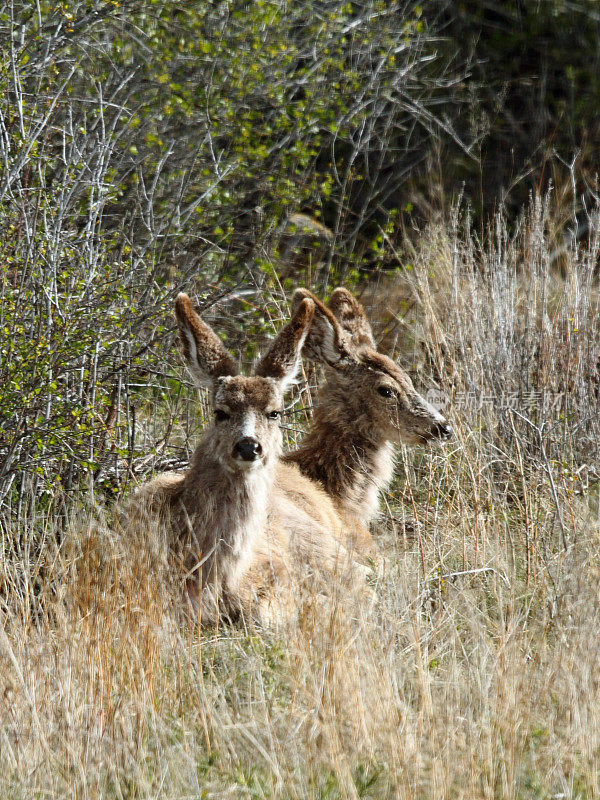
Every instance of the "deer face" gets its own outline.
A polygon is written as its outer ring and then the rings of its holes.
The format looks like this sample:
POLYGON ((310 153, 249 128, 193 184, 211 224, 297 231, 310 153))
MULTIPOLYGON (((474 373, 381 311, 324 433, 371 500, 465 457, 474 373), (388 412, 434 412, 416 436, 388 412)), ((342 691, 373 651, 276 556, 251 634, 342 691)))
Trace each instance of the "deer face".
POLYGON ((305 352, 328 367, 328 402, 345 416, 346 422, 360 427, 366 432, 371 431, 390 440, 407 444, 420 444, 433 440, 450 439, 452 430, 447 420, 416 391, 408 375, 391 359, 377 352, 370 325, 362 306, 346 289, 338 288, 333 292, 328 308, 307 290, 298 289, 294 296, 293 307, 306 298, 312 299, 316 307, 311 330, 305 345, 305 352))
POLYGON ((214 422, 206 433, 213 454, 222 468, 228 471, 255 470, 267 465, 279 455, 281 448, 281 434, 279 422, 285 391, 293 380, 300 363, 302 350, 314 313, 314 304, 309 298, 299 304, 292 319, 278 334, 256 368, 256 375, 251 377, 239 376, 237 366, 213 330, 195 313, 188 295, 180 294, 176 300, 176 315, 185 358, 191 373, 199 386, 211 389, 214 409, 214 422))
POLYGON ((442 440, 451 438, 452 430, 446 419, 416 391, 409 376, 395 364, 393 360, 366 347, 359 354, 356 362, 350 363, 347 367, 333 371, 328 379, 343 387, 344 395, 348 398, 346 402, 352 417, 366 431, 372 430, 389 440, 410 445, 421 444, 434 440, 442 440))
POLYGON ((217 432, 215 450, 219 461, 231 470, 252 470, 267 464, 280 453, 282 439, 279 424, 283 402, 283 396, 273 378, 234 376, 217 378, 213 401, 214 407, 214 426, 217 432))

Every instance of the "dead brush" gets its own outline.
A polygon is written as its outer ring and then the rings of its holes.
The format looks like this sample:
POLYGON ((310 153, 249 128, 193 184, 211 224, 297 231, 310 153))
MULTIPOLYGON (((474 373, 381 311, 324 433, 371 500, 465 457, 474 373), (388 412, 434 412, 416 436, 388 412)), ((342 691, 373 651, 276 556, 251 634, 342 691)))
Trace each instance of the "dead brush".
MULTIPOLYGON (((133 541, 99 509, 72 517, 59 548, 48 545, 43 590, 47 609, 33 624, 31 579, 36 562, 4 554, 0 562, 10 603, 4 607, 0 637, 0 795, 60 797, 332 797, 416 800, 453 796, 475 800, 533 797, 597 797, 600 785, 597 656, 598 585, 600 556, 597 399, 585 384, 586 365, 593 365, 599 339, 594 251, 585 247, 570 252, 570 280, 555 290, 547 275, 549 242, 532 209, 527 234, 536 247, 525 248, 523 226, 510 237, 502 225, 484 248, 458 223, 426 232, 413 252, 411 273, 395 277, 414 293, 417 328, 395 308, 391 278, 380 302, 397 316, 399 360, 409 372, 420 362, 419 384, 427 389, 438 368, 455 437, 443 450, 401 449, 395 481, 385 499, 385 524, 374 523, 387 560, 377 588, 380 604, 366 620, 343 593, 325 607, 308 584, 296 623, 283 634, 244 625, 201 633, 173 615, 161 573, 162 541, 151 528, 133 541), (422 355, 421 338, 429 342, 434 361, 422 355), (413 534, 401 532, 407 518, 414 519, 413 534), (517 405, 502 401, 514 390, 517 405), (543 402, 564 391, 559 403, 543 402)), ((52 514, 30 520, 23 541, 53 530, 52 514)))

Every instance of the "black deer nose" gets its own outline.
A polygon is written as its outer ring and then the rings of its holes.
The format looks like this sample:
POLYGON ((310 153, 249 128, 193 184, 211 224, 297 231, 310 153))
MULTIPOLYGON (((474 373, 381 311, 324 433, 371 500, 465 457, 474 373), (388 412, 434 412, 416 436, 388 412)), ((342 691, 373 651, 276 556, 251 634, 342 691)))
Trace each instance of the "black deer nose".
POLYGON ((249 437, 244 437, 235 444, 233 451, 234 457, 238 457, 245 461, 253 461, 257 459, 262 452, 262 447, 258 441, 249 437))
POLYGON ((432 427, 432 432, 435 437, 446 440, 451 438, 453 436, 453 432, 452 428, 449 423, 445 422, 441 422, 439 423, 435 423, 432 427))

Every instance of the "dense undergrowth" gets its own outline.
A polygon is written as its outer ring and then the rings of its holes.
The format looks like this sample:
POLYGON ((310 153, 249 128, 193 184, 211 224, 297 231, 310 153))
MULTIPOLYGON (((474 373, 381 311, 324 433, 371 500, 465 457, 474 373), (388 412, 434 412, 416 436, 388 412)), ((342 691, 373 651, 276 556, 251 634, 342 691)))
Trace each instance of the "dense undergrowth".
MULTIPOLYGON (((454 202, 437 172, 452 141, 462 170, 486 137, 475 135, 461 112, 477 90, 441 33, 464 24, 508 25, 522 12, 518 3, 479 4, 471 16, 448 19, 453 4, 163 2, 0 3, 0 795, 8 798, 594 798, 600 795, 600 726, 598 722, 597 630, 600 603, 600 237, 591 151, 584 119, 580 152, 562 153, 556 186, 537 193, 515 213, 524 186, 548 187, 549 167, 533 184, 522 183, 488 225, 472 208, 480 203, 473 195, 454 202), (296 284, 326 296, 339 281, 361 296, 383 351, 394 355, 421 392, 446 410, 456 437, 443 447, 400 449, 394 482, 373 532, 386 559, 377 581, 378 602, 373 610, 338 600, 326 609, 308 597, 288 630, 263 630, 249 625, 201 632, 181 619, 178 590, 165 570, 161 531, 148 530, 136 539, 118 516, 121 498, 157 470, 185 467, 207 416, 207 401, 189 384, 173 335, 172 298, 185 289, 246 366, 288 316, 288 299, 296 284)), ((308 365, 283 421, 287 447, 293 447, 309 423, 319 373, 308 365)), ((527 22, 543 33, 571 16, 588 14, 579 36, 592 39, 596 21, 587 4, 554 3, 552 15, 527 22)), ((474 129, 501 104, 504 94, 472 106, 474 129)), ((560 97, 549 105, 545 123, 558 127, 565 111, 560 97)), ((573 88, 587 81, 587 66, 573 56, 573 88)), ((514 120, 514 85, 499 117, 514 120)), ((504 149, 505 127, 493 135, 489 153, 504 149)), ((505 42, 512 53, 526 34, 521 27, 505 42)))
MULTIPOLYGON (((378 583, 379 605, 370 613, 337 602, 326 612, 302 603, 297 624, 284 631, 261 631, 250 626, 202 633, 181 623, 149 530, 143 542, 133 542, 98 498, 62 517, 60 544, 55 535, 56 513, 51 504, 20 524, 18 541, 4 534, 2 664, 2 783, 14 796, 141 797, 423 797, 595 797, 598 793, 598 684, 595 673, 598 608, 598 294, 594 277, 598 242, 569 254, 567 278, 549 270, 542 203, 525 215, 519 232, 512 240, 500 229, 480 248, 462 219, 424 231, 408 265, 363 292, 383 341, 395 342, 399 360, 413 373, 422 391, 446 404, 457 438, 442 448, 400 451, 397 479, 374 531, 387 561, 378 583)), ((197 424, 171 419, 175 444, 197 435, 197 424)), ((140 413, 135 423, 147 428, 151 423, 140 413)), ((169 414, 162 408, 159 423, 166 426, 169 414)))

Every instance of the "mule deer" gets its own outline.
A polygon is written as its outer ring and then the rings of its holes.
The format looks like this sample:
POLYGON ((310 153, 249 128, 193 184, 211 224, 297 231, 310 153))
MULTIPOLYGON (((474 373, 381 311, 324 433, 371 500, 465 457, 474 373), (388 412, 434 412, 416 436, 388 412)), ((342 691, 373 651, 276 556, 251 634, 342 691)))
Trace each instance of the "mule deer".
POLYGON ((437 439, 449 439, 453 432, 446 419, 417 393, 408 375, 391 359, 377 352, 370 324, 362 305, 346 290, 340 287, 333 291, 328 308, 306 289, 296 289, 292 303, 293 312, 309 299, 315 304, 315 314, 304 347, 307 356, 324 364, 327 369, 327 381, 318 393, 311 429, 297 450, 286 455, 284 461, 298 465, 302 473, 323 486, 341 515, 352 547, 369 552, 372 545, 368 527, 377 510, 379 493, 389 487, 394 471, 394 444, 418 444, 437 439))
POLYGON ((211 389, 215 417, 196 449, 186 474, 164 474, 140 489, 135 497, 136 507, 153 516, 158 516, 172 538, 170 545, 179 555, 187 576, 186 587, 193 612, 199 612, 203 623, 214 623, 221 614, 231 619, 241 614, 259 617, 264 623, 293 613, 295 598, 290 588, 290 576, 299 557, 305 562, 320 562, 333 570, 344 551, 331 531, 341 524, 329 497, 293 467, 282 466, 283 483, 290 491, 273 487, 282 441, 279 421, 284 393, 294 378, 315 308, 311 298, 298 302, 292 320, 282 329, 250 378, 239 375, 236 365, 214 332, 194 311, 188 295, 180 294, 176 300, 176 315, 185 358, 197 384, 211 389))

